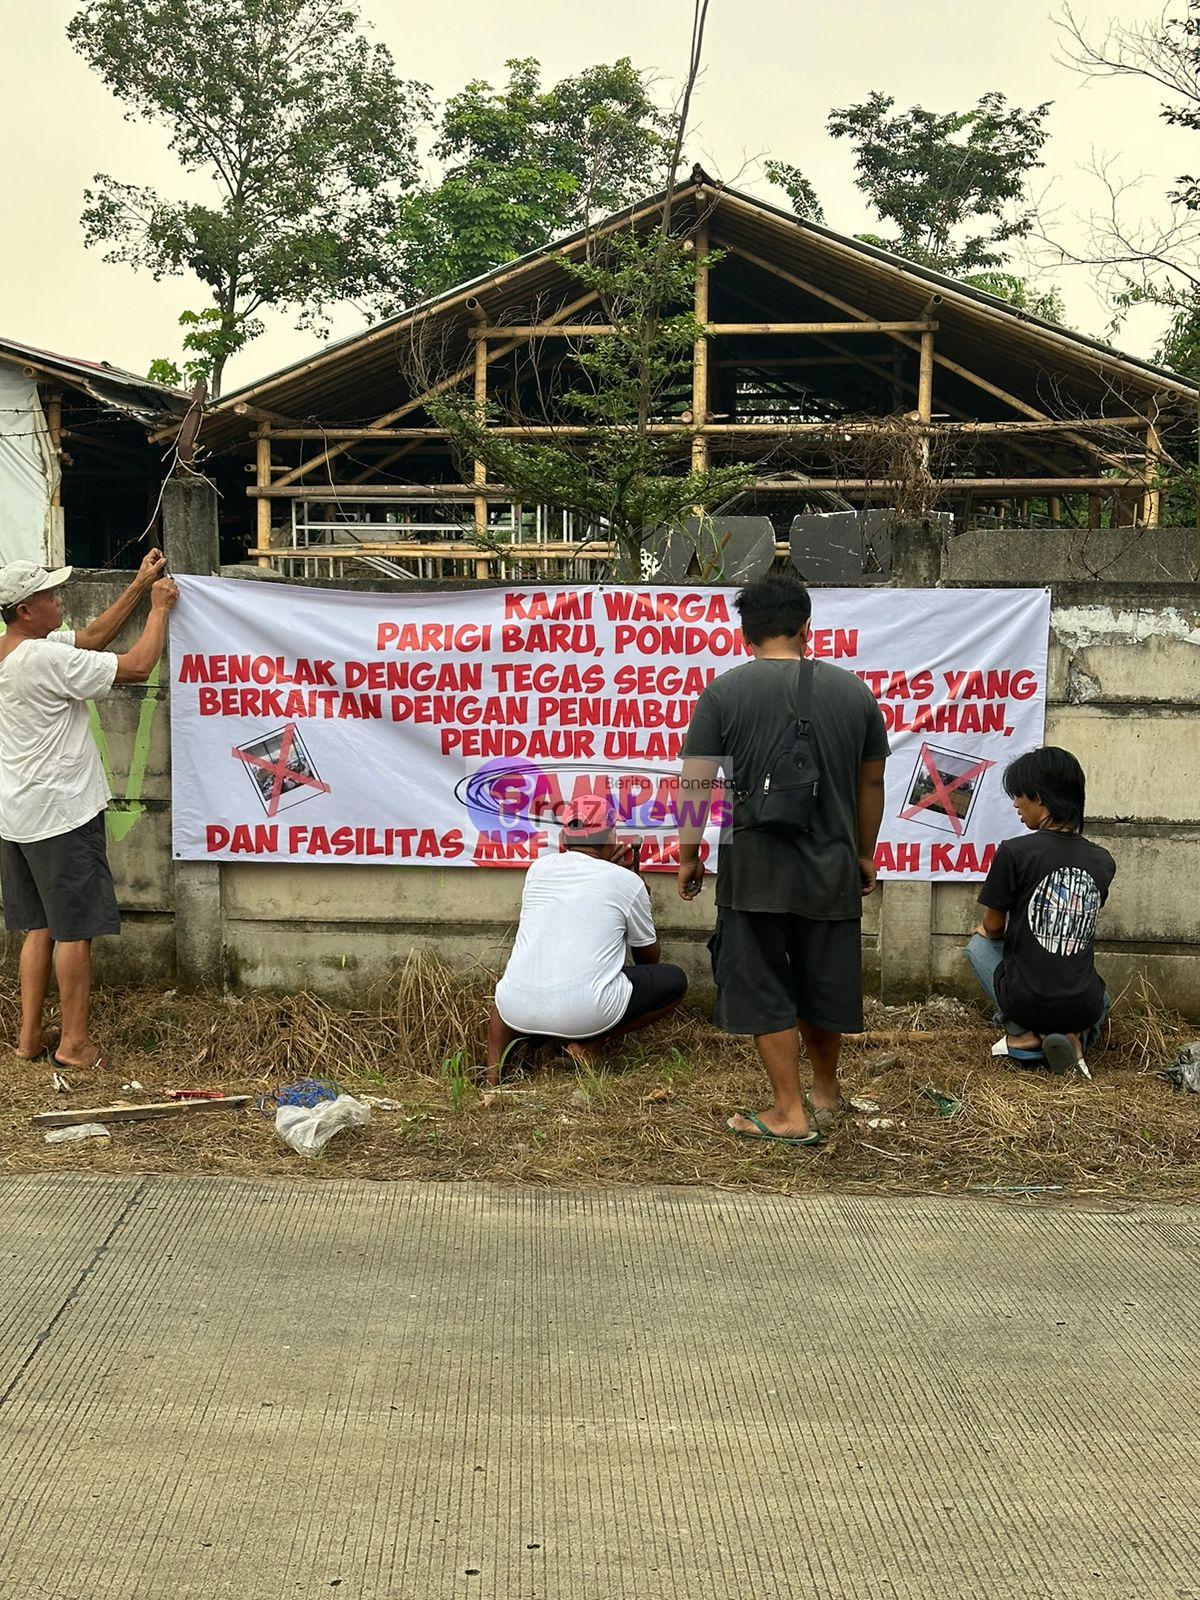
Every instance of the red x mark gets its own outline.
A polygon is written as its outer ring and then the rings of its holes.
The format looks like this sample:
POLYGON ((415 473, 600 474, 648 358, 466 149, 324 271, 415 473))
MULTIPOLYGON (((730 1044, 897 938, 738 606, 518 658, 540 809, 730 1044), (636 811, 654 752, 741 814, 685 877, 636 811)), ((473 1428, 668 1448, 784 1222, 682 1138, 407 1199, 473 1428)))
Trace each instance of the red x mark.
POLYGON ((330 786, 311 775, 294 769, 289 769, 289 762, 297 731, 295 725, 287 725, 284 732, 277 761, 273 762, 250 754, 244 750, 234 747, 231 754, 248 765, 274 774, 274 779, 267 805, 267 815, 273 817, 277 812, 285 780, 291 780, 295 783, 312 787, 320 792, 330 793, 330 786))
POLYGON ((944 782, 928 746, 923 744, 919 752, 934 786, 933 791, 918 802, 900 812, 901 819, 910 820, 923 810, 935 805, 947 815, 956 834, 961 836, 964 830, 962 821, 958 816, 949 800, 951 793, 987 771, 995 762, 983 759, 948 783, 944 782))

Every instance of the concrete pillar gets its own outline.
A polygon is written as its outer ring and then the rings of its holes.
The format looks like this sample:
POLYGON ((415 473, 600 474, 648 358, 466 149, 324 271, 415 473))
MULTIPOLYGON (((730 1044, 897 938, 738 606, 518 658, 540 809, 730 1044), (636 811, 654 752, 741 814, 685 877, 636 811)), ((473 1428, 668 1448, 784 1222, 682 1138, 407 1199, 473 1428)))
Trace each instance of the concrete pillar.
POLYGON ((201 476, 169 480, 164 492, 162 506, 163 550, 170 570, 175 573, 195 575, 211 575, 219 569, 219 546, 216 490, 201 476))
MULTIPOLYGON (((889 1004, 927 997, 932 985, 933 884, 888 882, 882 886, 879 941, 881 998, 889 1004)), ((892 587, 914 589, 937 587, 941 579, 944 536, 944 526, 940 518, 897 521, 892 528, 892 587)))
POLYGON ((892 563, 891 582, 894 587, 913 588, 937 587, 941 577, 944 533, 940 519, 897 520, 892 529, 892 563))
MULTIPOLYGON (((174 861, 174 920, 177 987, 184 991, 219 990, 223 987, 223 934, 220 868, 218 863, 174 861)), ((163 499, 163 547, 170 572, 177 575, 212 575, 219 567, 219 546, 216 491, 203 478, 172 479, 166 486, 163 499)))
POLYGON ((888 1004, 924 999, 930 994, 932 979, 933 883, 904 883, 892 881, 881 885, 879 941, 881 999, 888 1004))

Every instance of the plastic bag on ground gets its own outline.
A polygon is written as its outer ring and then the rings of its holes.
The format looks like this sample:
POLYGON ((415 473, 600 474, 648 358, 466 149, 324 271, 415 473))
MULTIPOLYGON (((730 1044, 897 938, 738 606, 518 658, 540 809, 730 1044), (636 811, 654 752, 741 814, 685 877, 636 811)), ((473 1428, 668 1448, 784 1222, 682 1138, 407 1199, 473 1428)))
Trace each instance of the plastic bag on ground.
POLYGON ((105 1125, 95 1123, 72 1125, 55 1129, 45 1134, 45 1143, 60 1143, 79 1142, 91 1139, 110 1139, 110 1131, 105 1125))
POLYGON ((371 1106, 353 1096, 342 1094, 331 1100, 324 1100, 312 1106, 280 1105, 276 1113, 275 1126, 278 1136, 300 1155, 310 1157, 319 1154, 336 1134, 346 1128, 364 1126, 371 1120, 371 1106))

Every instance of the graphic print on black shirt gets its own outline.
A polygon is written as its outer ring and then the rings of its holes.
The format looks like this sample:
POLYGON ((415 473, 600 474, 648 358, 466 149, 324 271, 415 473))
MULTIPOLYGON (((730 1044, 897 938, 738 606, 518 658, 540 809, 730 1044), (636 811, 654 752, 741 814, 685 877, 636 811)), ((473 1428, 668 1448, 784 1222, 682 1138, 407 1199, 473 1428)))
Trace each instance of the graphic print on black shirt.
POLYGON ((978 899, 982 905, 1007 913, 1003 959, 995 974, 997 1000, 1008 1022, 1043 1035, 1049 1032, 1080 1032, 1098 1021, 1103 1008, 1104 984, 1094 967, 1094 941, 1097 917, 1116 871, 1111 855, 1079 834, 1043 830, 1001 843, 978 899))
POLYGON ((1097 917, 1102 901, 1100 890, 1094 878, 1083 867, 1062 866, 1049 873, 1037 886, 1029 902, 1027 917, 1030 929, 1044 950, 1054 956, 1075 956, 1093 943, 1097 917))

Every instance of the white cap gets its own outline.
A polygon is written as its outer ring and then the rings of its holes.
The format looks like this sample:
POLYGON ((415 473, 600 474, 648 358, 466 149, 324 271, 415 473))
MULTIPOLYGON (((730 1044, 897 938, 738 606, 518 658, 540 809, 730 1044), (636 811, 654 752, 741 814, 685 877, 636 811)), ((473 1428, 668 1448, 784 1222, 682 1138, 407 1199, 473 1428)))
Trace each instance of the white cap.
POLYGON ((33 562, 19 560, 8 563, 0 571, 0 606, 9 606, 23 602, 44 591, 60 586, 68 581, 72 575, 74 569, 70 566, 49 570, 33 562))

